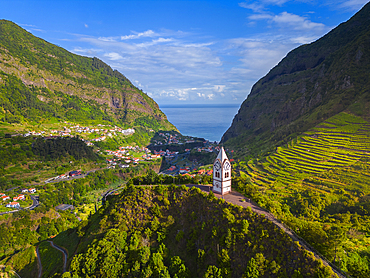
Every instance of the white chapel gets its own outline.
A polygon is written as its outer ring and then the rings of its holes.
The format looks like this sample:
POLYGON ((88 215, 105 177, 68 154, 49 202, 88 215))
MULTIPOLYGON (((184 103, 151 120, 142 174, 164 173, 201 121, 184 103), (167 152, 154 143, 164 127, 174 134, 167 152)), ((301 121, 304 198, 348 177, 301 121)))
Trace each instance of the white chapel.
POLYGON ((218 155, 213 165, 213 192, 219 194, 224 195, 231 192, 231 165, 223 147, 222 147, 218 154, 218 155))

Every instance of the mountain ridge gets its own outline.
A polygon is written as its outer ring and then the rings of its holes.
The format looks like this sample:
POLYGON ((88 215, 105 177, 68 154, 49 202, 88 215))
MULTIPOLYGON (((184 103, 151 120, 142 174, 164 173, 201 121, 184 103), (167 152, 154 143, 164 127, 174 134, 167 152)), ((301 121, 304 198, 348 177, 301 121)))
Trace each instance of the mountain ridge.
MULTIPOLYGON (((19 117, 23 121, 28 118, 16 106, 16 100, 9 99, 9 91, 13 90, 30 91, 30 94, 36 97, 35 102, 41 102, 47 105, 62 106, 70 97, 79 99, 70 106, 76 110, 85 108, 73 107, 80 102, 88 108, 95 105, 102 112, 101 118, 109 119, 110 123, 125 125, 141 125, 144 119, 148 128, 157 129, 162 128, 171 130, 176 129, 168 120, 166 116, 159 108, 158 104, 146 94, 134 86, 123 74, 113 69, 98 58, 90 58, 73 54, 62 48, 54 45, 36 37, 10 21, 0 20, 0 68, 1 74, 0 85, 7 87, 2 96, 2 112, 0 109, 0 118, 4 117, 6 122, 6 114, 19 117), (14 112, 3 107, 7 105, 13 107, 14 112), (58 95, 61 91, 62 95, 58 95)), ((52 108, 51 117, 68 119, 67 110, 52 108)))
POLYGON ((368 77, 370 57, 368 48, 370 35, 369 29, 370 23, 370 4, 368 4, 347 22, 343 23, 318 40, 308 45, 303 45, 291 51, 265 76, 255 83, 248 98, 243 102, 229 129, 225 132, 221 140, 226 146, 235 146, 244 155, 248 154, 252 148, 268 150, 273 146, 285 143, 288 136, 303 132, 332 116, 346 109, 358 115, 369 118, 368 107, 370 100, 369 90, 370 86, 368 77), (242 146, 246 144, 251 146, 247 150, 242 146), (362 103, 356 105, 356 101, 362 103))

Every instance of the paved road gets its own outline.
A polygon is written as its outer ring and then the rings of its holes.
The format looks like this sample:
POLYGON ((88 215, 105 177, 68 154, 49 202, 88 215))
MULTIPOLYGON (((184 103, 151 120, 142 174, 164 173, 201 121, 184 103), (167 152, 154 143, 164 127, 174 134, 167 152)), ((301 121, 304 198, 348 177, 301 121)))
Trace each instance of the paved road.
POLYGON ((39 250, 39 245, 37 245, 36 250, 37 257, 38 263, 38 270, 39 270, 38 274, 38 278, 40 278, 42 275, 42 266, 39 250))
MULTIPOLYGON (((54 244, 53 241, 48 240, 47 242, 49 242, 51 246, 52 247, 56 249, 61 252, 62 252, 63 256, 63 271, 62 273, 66 272, 67 260, 68 254, 66 250, 54 244)), ((38 274, 38 278, 41 278, 42 274, 42 266, 41 259, 39 251, 39 244, 36 249, 38 264, 39 273, 38 274)))
POLYGON ((39 202, 39 196, 29 195, 31 199, 33 202, 33 204, 32 205, 28 207, 15 210, 4 212, 0 213, 0 215, 9 214, 17 212, 24 209, 28 209, 32 210, 37 207, 38 207, 40 203, 39 202))
POLYGON ((115 192, 125 187, 125 185, 122 186, 115 189, 110 189, 102 196, 102 200, 103 204, 105 202, 107 197, 110 195, 111 195, 115 192))
POLYGON ((31 206, 26 208, 27 209, 33 210, 34 208, 38 207, 40 203, 39 202, 39 196, 31 195, 30 196, 30 197, 33 202, 33 204, 31 206))
POLYGON ((48 241, 52 247, 63 253, 63 271, 62 273, 66 272, 67 262, 67 260, 68 254, 66 250, 54 244, 53 241, 49 241, 48 239, 48 241))
POLYGON ((41 182, 40 184, 36 184, 33 186, 40 185, 51 183, 55 183, 63 181, 68 181, 68 180, 84 178, 85 177, 91 173, 101 170, 104 170, 109 168, 107 167, 102 167, 104 168, 100 168, 92 169, 83 174, 82 174, 75 176, 68 176, 67 178, 59 179, 55 179, 48 182, 47 181, 41 182))

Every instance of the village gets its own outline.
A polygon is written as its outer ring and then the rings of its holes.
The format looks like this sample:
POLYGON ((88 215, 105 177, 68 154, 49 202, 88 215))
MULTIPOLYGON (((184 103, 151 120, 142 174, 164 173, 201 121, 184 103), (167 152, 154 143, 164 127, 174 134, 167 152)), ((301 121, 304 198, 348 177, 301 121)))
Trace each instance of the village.
POLYGON ((188 143, 193 143, 197 141, 198 140, 205 140, 201 138, 194 138, 190 136, 184 136, 179 133, 175 132, 170 132, 162 133, 164 132, 160 132, 152 140, 155 146, 165 145, 172 144, 178 144, 180 145, 188 143))
MULTIPOLYGON (((157 132, 148 147, 141 147, 133 145, 124 145, 115 150, 100 149, 95 146, 93 142, 103 141, 110 137, 122 135, 128 136, 136 133, 133 128, 124 129, 116 126, 111 126, 99 124, 95 127, 90 127, 64 122, 64 126, 59 129, 51 129, 47 131, 30 131, 24 134, 23 137, 34 136, 39 136, 45 139, 53 139, 61 137, 70 137, 79 136, 89 146, 94 146, 94 151, 105 158, 106 166, 100 165, 98 169, 83 171, 80 169, 73 169, 61 174, 46 179, 41 182, 45 184, 52 183, 85 177, 92 171, 108 169, 121 169, 135 167, 141 163, 147 163, 150 161, 163 159, 162 166, 159 174, 169 175, 173 176, 182 175, 193 177, 197 175, 211 177, 213 172, 211 167, 207 168, 221 148, 220 147, 202 138, 196 138, 189 136, 184 136, 177 132, 173 131, 157 132), (204 157, 208 158, 202 161, 204 157)), ((18 194, 18 190, 12 190, 14 196, 9 196, 5 194, 0 194, 3 206, 0 212, 4 213, 29 207, 32 202, 25 194, 18 194)), ((21 193, 35 193, 36 188, 31 188, 21 193)))
MULTIPOLYGON (((32 205, 32 201, 29 197, 30 194, 32 194, 36 193, 36 188, 28 188, 30 189, 23 188, 18 191, 18 193, 13 193, 8 195, 4 193, 0 193, 0 196, 2 204, 7 208, 19 210, 19 209, 31 206, 32 205)), ((0 213, 5 211, 6 213, 9 209, 0 209, 0 213)))
POLYGON ((48 138, 63 137, 69 137, 85 135, 89 139, 83 139, 88 146, 93 146, 95 142, 103 141, 110 137, 118 136, 119 134, 127 136, 134 134, 135 130, 132 128, 125 129, 115 126, 111 126, 99 124, 95 127, 91 127, 72 124, 73 123, 64 122, 65 125, 62 130, 53 129, 48 131, 30 131, 24 134, 25 137, 30 136, 40 136, 48 138))

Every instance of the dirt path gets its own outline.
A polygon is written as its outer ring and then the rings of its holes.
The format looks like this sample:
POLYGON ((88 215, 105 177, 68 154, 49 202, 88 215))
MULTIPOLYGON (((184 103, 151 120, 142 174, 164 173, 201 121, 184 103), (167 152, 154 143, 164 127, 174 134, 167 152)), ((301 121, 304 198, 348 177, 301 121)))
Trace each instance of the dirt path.
MULTIPOLYGON (((245 208, 250 207, 253 212, 263 215, 290 236, 294 241, 298 241, 302 247, 309 251, 313 253, 318 260, 322 260, 323 264, 332 268, 333 271, 341 278, 346 278, 346 276, 339 271, 334 265, 329 262, 306 242, 292 231, 291 229, 286 226, 273 216, 272 214, 260 207, 255 203, 238 192, 234 191, 226 195, 222 196, 219 194, 213 193, 218 198, 222 198, 226 201, 235 205, 241 206, 245 208)), ((189 187, 195 186, 199 188, 203 191, 208 192, 210 191, 210 186, 196 185, 186 185, 189 187)))

